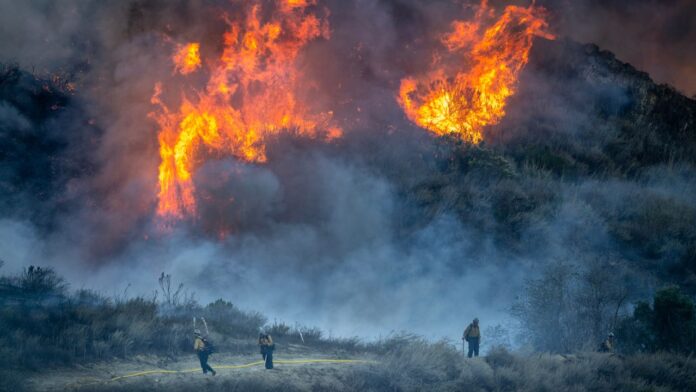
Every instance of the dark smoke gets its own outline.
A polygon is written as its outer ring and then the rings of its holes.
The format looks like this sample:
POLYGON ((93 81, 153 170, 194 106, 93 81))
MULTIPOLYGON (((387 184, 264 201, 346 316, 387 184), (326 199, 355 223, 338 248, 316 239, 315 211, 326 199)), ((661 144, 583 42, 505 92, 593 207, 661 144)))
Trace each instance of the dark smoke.
MULTIPOLYGON (((508 309, 525 279, 538 273, 548 262, 561 259, 582 263, 585 258, 604 257, 630 260, 636 269, 651 261, 680 264, 689 253, 689 228, 666 239, 674 247, 649 258, 630 236, 627 221, 641 218, 643 203, 673 200, 683 213, 696 209, 688 195, 696 191, 693 161, 636 147, 626 156, 611 151, 632 142, 620 125, 643 114, 647 100, 637 92, 652 84, 632 69, 618 68, 595 51, 564 41, 540 44, 503 123, 494 128, 491 145, 471 148, 435 138, 407 122, 394 97, 401 77, 428 68, 438 36, 453 19, 470 15, 471 7, 451 1, 329 1, 318 6, 330 9, 331 39, 313 42, 303 53, 299 66, 316 83, 314 105, 331 110, 347 131, 343 139, 329 144, 283 136, 270 145, 268 165, 245 164, 226 158, 210 160, 195 173, 201 217, 176 226, 163 235, 154 218, 158 156, 155 124, 147 119, 154 82, 173 78, 169 58, 173 42, 201 41, 203 55, 219 53, 224 21, 217 17, 221 9, 232 13, 243 1, 64 1, 0 2, 0 62, 19 64, 16 81, 0 80, 0 142, 3 149, 0 184, 9 196, 1 197, 0 252, 7 269, 16 270, 29 264, 52 264, 75 285, 119 292, 130 282, 135 293, 150 293, 161 271, 169 272, 205 301, 219 297, 288 321, 317 325, 336 334, 373 336, 407 328, 431 336, 457 337, 462 326, 476 315, 486 324, 508 323, 508 309), (48 78, 56 73, 75 81, 76 89, 41 95, 48 78), (564 65, 575 57, 591 65, 575 68, 564 65), (61 109, 36 112, 52 106, 56 99, 61 109), (632 157, 641 156, 632 169, 632 157)), ((694 63, 665 52, 665 61, 641 61, 639 48, 688 48, 691 26, 676 28, 674 45, 666 45, 669 35, 663 28, 646 42, 641 19, 650 8, 643 0, 625 17, 614 2, 560 2, 549 3, 562 35, 616 47, 620 57, 685 90, 694 89, 689 74, 669 71, 694 63), (624 38, 635 45, 621 45, 609 32, 620 22, 624 38)), ((662 25, 677 17, 679 2, 670 3, 662 25)), ((684 144, 681 139, 667 143, 669 152, 684 144)), ((667 278, 657 272, 647 280, 667 278)))
POLYGON ((689 0, 641 0, 628 2, 619 0, 549 0, 538 3, 548 7, 557 17, 555 25, 561 34, 583 43, 594 43, 605 49, 612 51, 621 59, 649 73, 655 81, 672 85, 689 96, 696 94, 696 25, 693 20, 696 15, 696 2, 689 0))

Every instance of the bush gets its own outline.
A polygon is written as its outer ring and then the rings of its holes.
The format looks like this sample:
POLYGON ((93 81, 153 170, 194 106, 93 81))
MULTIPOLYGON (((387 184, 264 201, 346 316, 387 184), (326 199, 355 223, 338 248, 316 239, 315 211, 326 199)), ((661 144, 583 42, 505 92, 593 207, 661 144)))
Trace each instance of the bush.
POLYGON ((0 392, 22 392, 28 390, 26 386, 26 382, 23 375, 15 371, 11 370, 0 369, 0 392))
POLYGON ((582 260, 578 263, 558 262, 547 267, 538 278, 529 280, 523 293, 513 307, 513 314, 522 324, 523 338, 534 348, 540 351, 558 353, 566 353, 582 350, 595 350, 608 332, 613 331, 621 314, 625 309, 629 292, 623 285, 625 271, 621 263, 613 260, 593 259, 588 261, 582 260))
POLYGON ((279 340, 284 338, 291 334, 291 327, 284 323, 275 321, 272 325, 266 328, 265 327, 265 332, 271 335, 275 339, 279 340))
POLYGON ((696 352, 696 325, 695 308, 692 299, 682 293, 678 287, 672 286, 656 291, 652 307, 644 301, 636 304, 632 317, 623 319, 619 330, 623 339, 620 343, 620 347, 627 352, 644 352, 667 351, 689 354, 696 352))
POLYGON ((694 315, 694 304, 692 300, 681 292, 678 287, 673 286, 668 288, 658 291, 655 296, 653 308, 654 315, 653 324, 657 344, 660 349, 679 352, 691 353, 696 350, 696 321, 694 315))
MULTIPOLYGON (((191 352, 192 315, 206 317, 217 329, 211 331, 220 350, 228 350, 240 347, 232 338, 244 338, 253 341, 258 330, 265 320, 260 314, 243 312, 230 303, 220 300, 203 307, 193 301, 191 296, 186 297, 181 289, 164 295, 161 304, 154 298, 135 297, 110 299, 84 289, 69 294, 67 284, 51 269, 33 266, 26 269, 20 276, 0 278, 0 305, 0 341, 3 347, 15 347, 11 350, 1 350, 2 358, 0 363, 11 368, 36 368, 47 365, 71 364, 88 360, 105 360, 113 357, 128 358, 137 354, 156 354, 170 356, 191 352)), ((171 276, 163 275, 160 279, 160 286, 164 292, 169 289, 171 276)))
MULTIPOLYGON (((107 298, 86 289, 69 294, 66 283, 50 269, 30 266, 21 276, 0 278, 0 356, 0 364, 11 369, 36 369, 49 365, 67 365, 89 361, 108 360, 115 357, 127 359, 139 354, 148 354, 172 357, 192 352, 192 317, 206 320, 210 330, 210 337, 219 351, 251 354, 256 352, 258 332, 266 324, 266 318, 259 313, 242 311, 232 303, 219 299, 203 307, 185 294, 181 284, 177 290, 171 291, 171 276, 162 274, 159 283, 163 293, 160 303, 154 298, 132 297, 107 298)), ((276 321, 267 329, 280 344, 293 343, 329 350, 336 354, 369 350, 371 346, 363 345, 357 338, 325 339, 318 328, 294 327, 276 321)))
POLYGON ((219 299, 207 305, 203 310, 203 314, 211 324, 216 326, 216 330, 220 333, 239 338, 253 336, 258 333, 260 328, 266 323, 266 318, 258 312, 243 312, 232 303, 219 299))

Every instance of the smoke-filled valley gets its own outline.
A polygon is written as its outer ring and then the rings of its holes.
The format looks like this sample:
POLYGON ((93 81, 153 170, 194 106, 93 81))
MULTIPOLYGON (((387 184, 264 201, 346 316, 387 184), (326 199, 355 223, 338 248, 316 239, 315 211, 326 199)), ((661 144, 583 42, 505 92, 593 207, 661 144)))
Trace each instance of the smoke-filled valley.
MULTIPOLYGON (((357 337, 371 343, 401 330, 424 336, 423 348, 442 338, 458 343, 463 329, 476 316, 482 321, 483 353, 494 348, 563 353, 594 349, 609 330, 617 333, 617 348, 628 354, 657 351, 692 352, 696 347, 693 301, 696 286, 696 102, 594 44, 576 42, 560 2, 518 3, 510 9, 498 2, 416 1, 146 1, 1 2, 0 111, 0 252, 4 304, 14 307, 30 266, 54 269, 75 292, 84 289, 123 301, 141 297, 164 301, 161 274, 171 274, 172 286, 184 285, 180 296, 206 304, 221 297, 251 316, 257 311, 266 319, 248 322, 248 330, 277 323, 321 329, 330 339, 357 337), (641 302, 658 315, 662 297, 692 304, 678 340, 648 343, 637 327, 655 324, 640 317, 641 302)), ((216 319, 209 307, 174 314, 180 329, 197 311, 216 319)), ((383 350, 360 342, 374 356, 383 350)), ((9 318, 0 327, 16 330, 9 318)))

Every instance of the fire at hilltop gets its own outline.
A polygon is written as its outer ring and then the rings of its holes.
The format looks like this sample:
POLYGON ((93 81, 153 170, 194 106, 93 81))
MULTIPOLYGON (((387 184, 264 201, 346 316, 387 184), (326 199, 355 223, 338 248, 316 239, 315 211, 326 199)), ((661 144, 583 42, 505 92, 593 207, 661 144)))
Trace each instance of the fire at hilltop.
POLYGON ((340 130, 330 125, 331 113, 312 113, 300 99, 298 92, 304 83, 294 64, 299 52, 311 40, 329 37, 328 22, 310 11, 313 5, 311 0, 287 0, 274 2, 260 1, 246 2, 242 12, 225 16, 229 28, 223 38, 224 48, 218 59, 201 59, 200 43, 189 43, 178 47, 173 55, 174 69, 185 80, 174 87, 181 88, 181 101, 176 105, 167 104, 161 96, 169 86, 157 85, 152 101, 159 109, 150 114, 158 124, 161 161, 159 169, 159 192, 158 215, 167 218, 180 218, 196 213, 195 191, 192 175, 205 154, 216 153, 249 162, 262 162, 266 160, 264 143, 268 138, 281 132, 293 132, 304 136, 328 139, 340 136, 340 130), (186 78, 199 72, 208 72, 207 84, 202 91, 186 85, 186 78))
POLYGON ((400 83, 399 102, 411 121, 439 135, 453 134, 468 142, 477 143, 483 140, 483 127, 497 123, 505 114, 506 99, 514 93, 519 73, 527 62, 533 39, 538 36, 548 39, 555 38, 546 31, 548 27, 543 9, 532 5, 526 8, 517 6, 507 6, 496 21, 494 10, 483 0, 472 21, 453 21, 451 31, 440 39, 446 50, 445 54, 436 56, 431 71, 422 76, 405 78, 400 83))
MULTIPOLYGON (((271 137, 286 132, 323 140, 340 137, 342 130, 332 122, 332 112, 314 112, 303 98, 308 76, 300 73, 296 65, 299 53, 312 40, 330 38, 326 13, 317 16, 318 5, 311 0, 258 1, 240 2, 242 9, 224 17, 229 27, 223 37, 223 50, 217 58, 201 58, 201 43, 194 42, 177 45, 172 57, 176 86, 157 84, 152 101, 158 109, 151 114, 158 124, 160 151, 158 216, 176 219, 197 214, 193 174, 209 156, 228 156, 245 162, 262 163, 266 161, 266 144, 271 137), (162 97, 173 90, 182 94, 177 104, 170 104, 162 97), (201 75, 207 81, 202 89, 189 80, 201 81, 201 75)), ((498 122, 505 114, 505 102, 515 91, 518 75, 527 62, 534 37, 554 38, 548 33, 544 9, 532 5, 528 7, 508 6, 499 15, 483 0, 470 21, 454 21, 449 32, 439 39, 443 49, 437 52, 429 72, 402 79, 397 100, 411 121, 439 135, 454 134, 466 142, 477 143, 483 140, 484 127, 498 122)))

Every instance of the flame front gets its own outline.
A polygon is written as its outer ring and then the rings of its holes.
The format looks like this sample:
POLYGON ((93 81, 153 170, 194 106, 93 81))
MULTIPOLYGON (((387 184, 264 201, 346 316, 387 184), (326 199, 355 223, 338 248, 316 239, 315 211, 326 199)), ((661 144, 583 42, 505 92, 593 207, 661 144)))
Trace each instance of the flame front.
MULTIPOLYGON (((268 138, 281 132, 295 132, 304 136, 332 138, 340 135, 340 130, 329 125, 331 113, 312 113, 298 98, 297 91, 303 84, 295 63, 298 53, 311 40, 329 37, 328 22, 308 11, 308 6, 314 5, 312 0, 286 0, 273 3, 260 0, 247 3, 244 10, 234 18, 226 17, 229 28, 223 38, 224 48, 219 58, 210 62, 209 76, 205 90, 190 94, 183 93, 177 109, 173 110, 162 100, 163 86, 159 82, 151 102, 159 108, 150 115, 158 123, 161 164, 159 170, 158 216, 177 218, 196 213, 193 173, 200 163, 202 153, 229 156, 245 161, 258 163, 266 161, 265 142, 268 138)), ((175 70, 182 75, 194 74, 201 66, 198 42, 178 47, 173 57, 175 70)))
POLYGON ((488 6, 487 1, 483 0, 471 22, 454 21, 450 32, 440 39, 447 52, 446 56, 438 57, 433 66, 433 70, 422 76, 402 79, 399 94, 399 102, 409 119, 420 126, 440 135, 453 134, 470 143, 480 143, 483 139, 483 127, 497 123, 505 114, 505 105, 508 98, 514 94, 519 73, 527 62, 534 37, 539 36, 549 39, 555 38, 546 31, 548 27, 543 9, 532 5, 526 8, 517 6, 507 6, 496 21, 493 9, 488 6), (457 56, 454 66, 444 63, 448 56, 457 56))

